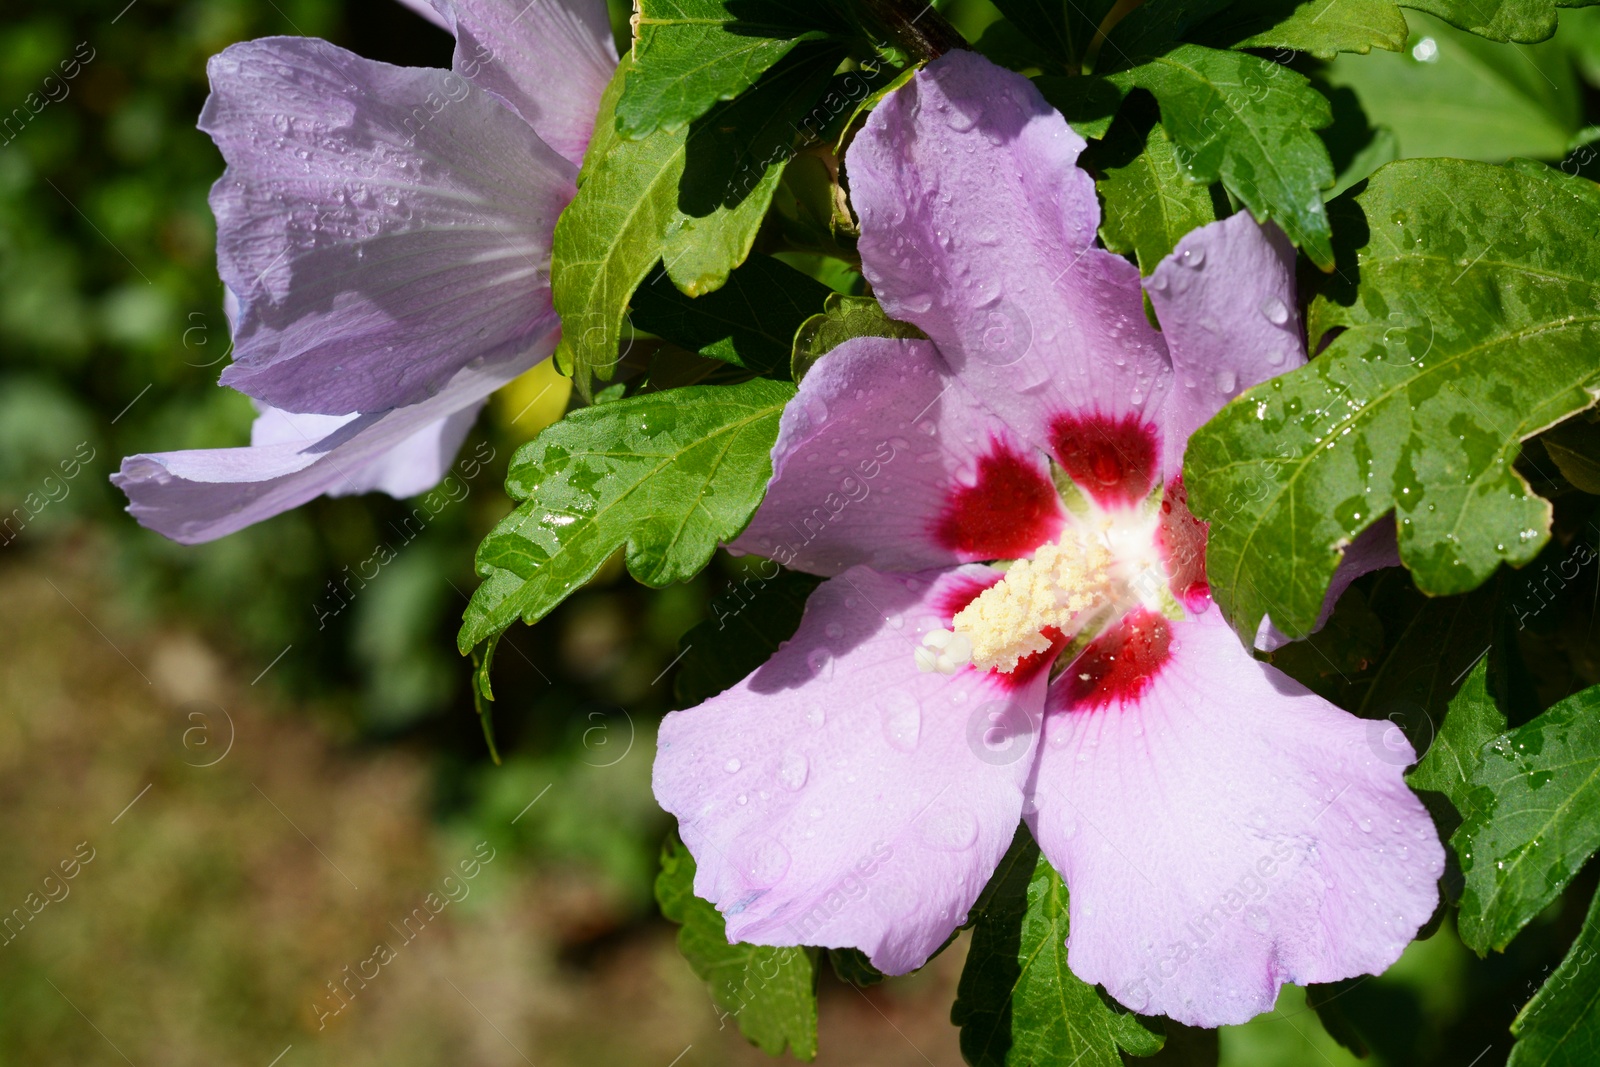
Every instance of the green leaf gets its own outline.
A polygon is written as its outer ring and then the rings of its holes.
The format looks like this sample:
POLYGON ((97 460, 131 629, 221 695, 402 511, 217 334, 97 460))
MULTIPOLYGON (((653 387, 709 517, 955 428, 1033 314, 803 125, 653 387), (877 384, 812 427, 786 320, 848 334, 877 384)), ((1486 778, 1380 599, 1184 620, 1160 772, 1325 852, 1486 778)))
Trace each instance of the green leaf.
POLYGON ((633 325, 708 357, 765 374, 787 368, 796 329, 824 304, 831 291, 821 283, 771 257, 756 254, 732 272, 723 288, 694 299, 679 291, 661 270, 635 292, 632 304, 633 325))
POLYGON ((799 382, 819 358, 845 341, 858 337, 907 338, 926 339, 926 335, 914 325, 890 318, 875 298, 866 296, 847 296, 832 292, 827 296, 823 311, 806 319, 793 336, 791 367, 794 380, 799 382))
POLYGON ((1343 241, 1340 275, 1328 280, 1310 308, 1310 346, 1314 352, 1326 330, 1345 327, 1324 353, 1299 370, 1265 382, 1235 400, 1190 439, 1185 474, 1197 516, 1220 519, 1230 499, 1260 498, 1259 506, 1212 524, 1206 559, 1213 591, 1242 635, 1252 635, 1265 613, 1291 638, 1310 631, 1344 545, 1383 514, 1397 509, 1401 556, 1423 593, 1448 596, 1480 585, 1503 561, 1515 566, 1531 561, 1548 538, 1551 509, 1512 468, 1521 440, 1593 403, 1600 390, 1600 254, 1589 236, 1600 231, 1600 189, 1542 167, 1530 171, 1450 159, 1391 163, 1377 172, 1358 196, 1336 202, 1343 241))
POLYGON ((1162 1038, 1146 1029, 1136 1017, 1113 1006, 1096 988, 1081 981, 1067 967, 1068 897, 1065 885, 1023 827, 1019 830, 975 909, 978 916, 951 1019, 961 1029, 960 1044, 964 1059, 975 1067, 1121 1067, 1120 1047, 1135 1055, 1152 1055, 1161 1048, 1162 1038))
POLYGON ((1407 19, 1392 0, 1243 0, 1205 23, 1191 36, 1196 41, 1221 47, 1295 50, 1331 60, 1340 52, 1366 54, 1374 48, 1396 52, 1404 46, 1407 35, 1407 19))
POLYGON ((612 553, 625 546, 628 571, 640 582, 655 587, 689 579, 704 567, 718 543, 738 535, 761 500, 771 472, 770 454, 783 404, 795 394, 792 384, 757 379, 730 386, 697 386, 646 394, 576 411, 522 447, 511 461, 506 491, 522 503, 490 532, 478 549, 475 568, 484 580, 471 598, 458 639, 462 652, 510 626, 519 617, 531 625, 592 577, 612 553))
POLYGON ((1342 58, 1328 67, 1325 75, 1330 84, 1353 88, 1371 122, 1394 129, 1404 157, 1450 156, 1500 162, 1514 156, 1560 159, 1583 122, 1580 89, 1565 49, 1556 42, 1533 46, 1491 43, 1421 13, 1411 15, 1410 49, 1401 53, 1342 58))
POLYGON ((1500 42, 1536 43, 1548 39, 1557 29, 1557 8, 1586 7, 1586 0, 1405 0, 1405 7, 1434 15, 1477 36, 1500 42))
POLYGON ((740 98, 713 110, 690 126, 678 196, 678 214, 667 229, 661 253, 671 279, 686 293, 697 296, 721 287, 731 270, 746 259, 786 165, 793 157, 797 131, 807 127, 813 112, 821 112, 812 124, 820 124, 830 112, 819 103, 845 53, 830 41, 803 45, 778 63, 740 98))
POLYGON ((639 0, 633 58, 637 71, 616 107, 615 128, 624 138, 639 139, 657 131, 676 132, 709 110, 715 103, 734 99, 801 42, 825 37, 824 30, 797 15, 801 8, 776 0, 639 0))
POLYGON ((1518 931, 1558 895, 1600 844, 1600 689, 1599 685, 1563 700, 1525 725, 1497 737, 1483 749, 1464 800, 1464 822, 1451 839, 1465 877, 1458 927, 1463 942, 1483 955, 1490 947, 1502 951, 1518 931))
POLYGON ((1327 149, 1314 131, 1333 122, 1327 100, 1301 74, 1247 53, 1217 50, 1185 44, 1134 68, 1111 76, 1111 81, 1125 89, 1136 86, 1150 91, 1160 104, 1161 121, 1188 176, 1203 184, 1219 180, 1262 221, 1275 220, 1316 265, 1330 270, 1333 264, 1330 227, 1320 192, 1333 183, 1334 173, 1327 149))
POLYGON ((811 1061, 817 1053, 816 949, 794 947, 777 948, 727 942, 723 917, 711 904, 693 895, 695 864, 687 849, 673 836, 663 846, 660 872, 656 881, 656 895, 664 917, 680 925, 677 939, 679 950, 699 977, 708 983, 712 997, 725 1014, 733 1016, 743 1034, 769 1056, 778 1056, 787 1048, 798 1058, 811 1061))
POLYGON ((625 57, 603 95, 594 133, 579 174, 577 194, 560 216, 554 230, 551 271, 552 300, 564 326, 559 357, 572 374, 578 391, 587 396, 593 374, 609 380, 617 359, 623 321, 630 296, 660 257, 662 239, 675 216, 678 180, 682 171, 685 136, 662 132, 638 141, 623 141, 615 132, 611 115, 628 76, 630 63, 625 57))
POLYGON ((772 561, 745 564, 744 574, 713 595, 710 605, 711 617, 683 634, 680 665, 674 681, 674 697, 681 708, 696 705, 736 684, 762 666, 798 628, 807 598, 821 581, 815 576, 784 570, 772 561))
POLYGON ((1590 967, 1600 949, 1600 892, 1593 897, 1579 934, 1559 966, 1513 1021, 1511 1029, 1517 1039, 1506 1067, 1589 1067, 1600 1060, 1600 968, 1590 967))
POLYGON ((1487 657, 1480 660, 1450 705, 1443 724, 1423 758, 1407 776, 1408 783, 1415 789, 1444 793, 1464 816, 1467 811, 1466 800, 1482 749, 1506 729, 1506 718, 1500 711, 1487 687, 1487 657))
POLYGON ((1136 120, 1125 111, 1102 142, 1094 146, 1086 163, 1102 175, 1096 186, 1105 205, 1100 234, 1108 250, 1135 254, 1142 275, 1148 275, 1186 233, 1217 218, 1209 187, 1192 180, 1179 162, 1171 142, 1158 122, 1136 120))
POLYGON ((827 57, 804 48, 767 73, 761 83, 732 103, 718 106, 687 129, 659 131, 634 141, 620 139, 608 117, 632 72, 625 60, 603 96, 595 133, 579 176, 578 193, 556 222, 550 278, 554 304, 563 324, 561 357, 581 394, 587 395, 593 375, 609 380, 616 363, 626 310, 636 289, 660 259, 675 283, 692 296, 715 290, 748 254, 793 146, 794 120, 804 115, 828 80, 827 57))

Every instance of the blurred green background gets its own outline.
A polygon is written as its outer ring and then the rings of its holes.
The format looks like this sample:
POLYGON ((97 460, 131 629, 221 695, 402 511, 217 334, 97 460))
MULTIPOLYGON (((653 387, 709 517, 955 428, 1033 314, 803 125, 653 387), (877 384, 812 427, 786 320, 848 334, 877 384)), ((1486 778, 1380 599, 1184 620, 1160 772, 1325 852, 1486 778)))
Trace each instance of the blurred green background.
MULTIPOLYGON (((43 878, 83 845, 95 858, 0 951, 0 1064, 245 1064, 762 1063, 714 1009, 649 900, 656 852, 668 824, 648 793, 655 722, 669 707, 677 642, 737 568, 724 558, 693 583, 653 594, 611 568, 538 627, 508 634, 495 663, 496 719, 505 765, 489 763, 453 638, 478 540, 509 507, 499 485, 512 450, 558 412, 524 406, 529 388, 491 407, 466 446, 497 457, 346 609, 324 619, 326 585, 369 556, 407 507, 381 496, 321 501, 204 547, 177 547, 135 525, 106 480, 125 453, 244 444, 253 410, 243 397, 215 386, 229 348, 205 194, 223 164, 194 123, 206 94, 205 59, 235 41, 271 34, 313 34, 389 63, 448 65, 448 36, 387 0, 8 0, 0 32, 0 180, 0 516, 43 496, 49 503, 0 536, 0 767, 0 911, 38 900, 43 878), (335 1017, 318 1021, 328 990, 478 846, 495 857, 448 908, 335 1017), (36 115, 23 104, 72 58, 80 69, 36 115)), ((1366 170, 1401 155, 1531 156, 1593 174, 1600 77, 1600 9, 1564 11, 1557 39, 1534 47, 1485 43, 1414 12, 1408 51, 1309 64, 1335 94, 1342 125, 1328 135, 1341 167, 1366 170)), ((1584 896, 1568 896, 1505 957, 1475 962, 1447 930, 1414 948, 1388 976, 1339 989, 1336 1009, 1360 1020, 1380 1064, 1503 1062, 1506 1023, 1573 934, 1584 896)), ((864 991, 824 978, 821 1063, 959 1063, 947 1013, 965 944, 959 942, 917 977, 864 991)), ((1350 1063, 1299 990, 1288 990, 1276 1014, 1221 1034, 1222 1061, 1236 1065, 1350 1063)), ((940 5, 974 40, 998 13, 984 1, 940 5)))

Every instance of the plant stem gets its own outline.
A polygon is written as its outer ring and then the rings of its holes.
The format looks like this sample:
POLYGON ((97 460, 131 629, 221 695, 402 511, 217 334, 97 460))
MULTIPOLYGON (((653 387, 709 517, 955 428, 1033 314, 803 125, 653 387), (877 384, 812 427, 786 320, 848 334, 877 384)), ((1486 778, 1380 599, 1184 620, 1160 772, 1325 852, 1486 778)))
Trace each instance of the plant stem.
POLYGON ((959 32, 926 0, 863 0, 863 5, 874 21, 884 28, 898 46, 920 61, 931 60, 953 49, 970 47, 959 32))

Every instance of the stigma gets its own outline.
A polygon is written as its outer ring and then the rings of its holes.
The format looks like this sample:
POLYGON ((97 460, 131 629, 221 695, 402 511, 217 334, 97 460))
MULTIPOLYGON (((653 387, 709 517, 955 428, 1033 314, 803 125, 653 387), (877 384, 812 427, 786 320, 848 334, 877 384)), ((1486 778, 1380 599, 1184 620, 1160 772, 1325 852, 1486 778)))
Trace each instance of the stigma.
POLYGON ((1042 546, 1032 558, 1013 562, 999 582, 984 591, 953 617, 951 630, 939 629, 927 633, 914 654, 919 671, 953 674, 966 664, 1003 673, 1011 673, 1022 659, 1048 650, 1056 639, 1074 636, 1090 618, 1113 599, 1112 557, 1105 547, 1070 528, 1059 541, 1042 546))

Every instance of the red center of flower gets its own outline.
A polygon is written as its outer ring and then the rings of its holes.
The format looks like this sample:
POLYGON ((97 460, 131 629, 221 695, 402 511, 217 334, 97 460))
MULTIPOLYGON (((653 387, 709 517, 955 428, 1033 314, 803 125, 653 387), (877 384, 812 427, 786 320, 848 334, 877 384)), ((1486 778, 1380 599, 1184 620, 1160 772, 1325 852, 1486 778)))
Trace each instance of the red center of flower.
POLYGON ((1155 431, 1132 414, 1116 418, 1096 413, 1088 416, 1061 415, 1051 425, 1051 442, 1058 462, 1075 483, 1103 507, 1130 505, 1143 498, 1154 484, 1157 453, 1155 431))
POLYGON ((1210 597, 1205 557, 1208 525, 1194 516, 1187 504, 1187 493, 1180 475, 1167 482, 1162 500, 1160 517, 1156 535, 1157 543, 1167 567, 1173 593, 1191 607, 1200 608, 1198 602, 1210 597))
POLYGON ((1069 710, 1087 710, 1130 702, 1139 698, 1170 655, 1171 633, 1166 619, 1160 614, 1141 608, 1130 613, 1095 639, 1061 680, 1065 686, 1069 710))
POLYGON ((1037 463, 997 440, 991 442, 991 451, 979 460, 975 484, 955 488, 933 531, 938 543, 967 561, 1022 558, 1031 554, 1041 545, 1058 537, 1065 521, 1056 489, 1037 463))

